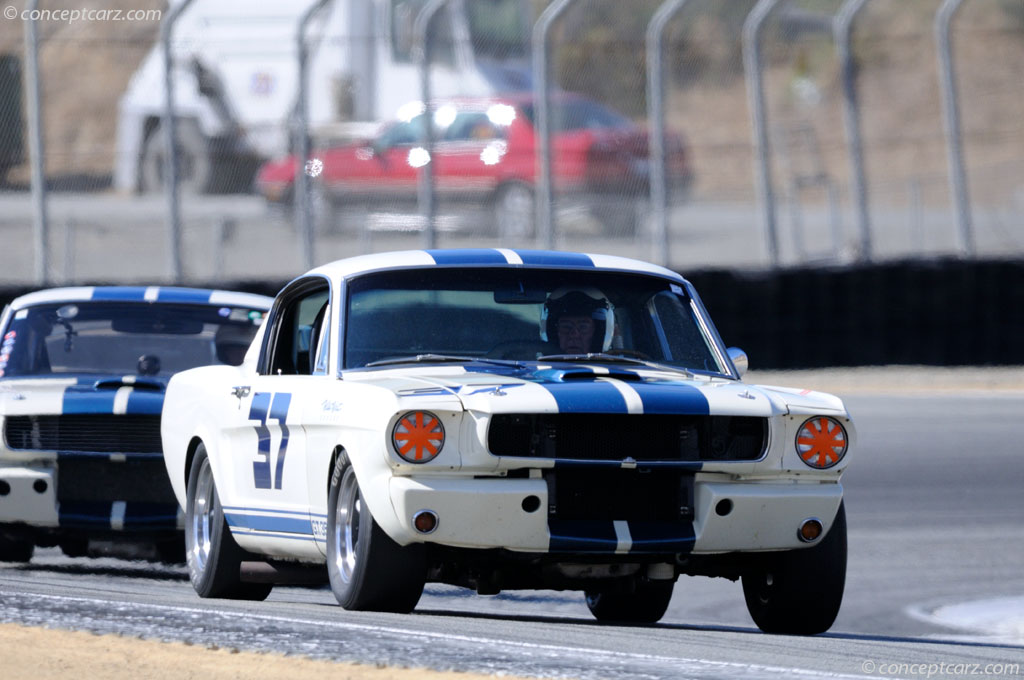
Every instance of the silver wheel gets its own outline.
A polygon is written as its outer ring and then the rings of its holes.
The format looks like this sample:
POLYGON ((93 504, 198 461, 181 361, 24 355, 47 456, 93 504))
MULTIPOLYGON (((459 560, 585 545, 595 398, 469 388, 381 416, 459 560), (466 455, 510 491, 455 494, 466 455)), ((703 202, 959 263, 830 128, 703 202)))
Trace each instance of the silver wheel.
POLYGON ((207 570, 212 546, 212 536, 211 529, 213 525, 211 518, 214 510, 215 500, 215 488, 208 458, 204 457, 200 464, 196 486, 195 494, 192 500, 190 519, 186 532, 186 553, 196 571, 203 572, 207 570))
POLYGON ((361 501, 357 484, 354 473, 349 466, 345 472, 341 482, 334 526, 334 545, 338 547, 334 556, 334 561, 343 580, 347 583, 351 582, 357 563, 357 547, 359 539, 360 525, 361 501))

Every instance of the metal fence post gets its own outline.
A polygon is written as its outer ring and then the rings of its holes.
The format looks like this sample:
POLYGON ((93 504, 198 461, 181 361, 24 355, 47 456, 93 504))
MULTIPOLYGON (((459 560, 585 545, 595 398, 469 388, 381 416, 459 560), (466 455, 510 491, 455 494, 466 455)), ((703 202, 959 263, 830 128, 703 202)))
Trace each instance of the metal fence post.
POLYGON ((39 81, 38 52, 38 39, 36 21, 33 17, 37 16, 38 0, 30 0, 26 9, 30 16, 25 22, 25 30, 26 102, 29 133, 29 153, 31 168, 31 183, 35 280, 38 285, 45 285, 49 283, 49 230, 47 206, 47 191, 44 167, 44 146, 42 124, 42 105, 39 81))
POLYGON ((164 157, 164 182, 167 205, 167 229, 168 263, 173 283, 181 283, 183 276, 181 249, 182 243, 177 156, 177 140, 174 116, 173 60, 171 46, 171 40, 173 25, 193 0, 183 0, 180 4, 170 10, 161 24, 161 43, 164 62, 165 102, 162 124, 164 131, 165 152, 164 157))
POLYGON ((856 87, 856 67, 854 63, 851 46, 853 21, 867 0, 845 0, 834 19, 833 32, 841 72, 842 84, 844 125, 851 168, 851 187, 852 197, 856 210, 857 221, 860 238, 859 259, 869 262, 872 258, 872 239, 867 188, 864 169, 860 117, 856 87))
POLYGON ((951 24, 963 0, 944 0, 936 15, 935 26, 939 65, 940 83, 943 100, 943 108, 951 189, 955 205, 960 251, 972 258, 975 253, 971 219, 971 210, 964 164, 957 87, 953 64, 951 33, 951 24))
POLYGON ((765 99, 760 59, 760 41, 763 25, 780 0, 759 0, 744 21, 742 36, 744 69, 746 77, 748 98, 752 119, 754 140, 757 156, 755 170, 760 201, 762 205, 767 246, 772 265, 778 266, 780 262, 775 205, 774 191, 771 177, 769 137, 767 132, 765 99))
POLYGON ((448 0, 430 0, 417 15, 414 25, 417 60, 420 68, 421 96, 424 108, 424 122, 422 134, 422 140, 426 155, 425 164, 419 168, 418 195, 418 203, 423 223, 423 238, 424 248, 431 249, 437 247, 435 181, 434 172, 434 140, 433 121, 434 117, 429 68, 431 55, 430 23, 438 11, 446 4, 448 0))
POLYGON ((538 241, 549 249, 554 248, 554 216, 552 174, 551 130, 550 115, 551 100, 548 85, 548 37, 553 24, 575 0, 555 0, 542 12, 534 26, 532 37, 532 50, 534 90, 534 102, 536 133, 538 142, 536 163, 538 179, 535 190, 538 241))
POLYGON ((315 227, 311 213, 310 184, 307 166, 311 154, 309 130, 308 95, 308 51, 305 39, 305 34, 309 24, 318 13, 327 5, 330 0, 320 0, 305 11, 300 20, 296 37, 298 64, 298 87, 296 113, 296 132, 298 139, 296 179, 294 205, 298 221, 298 230, 301 235, 304 269, 308 270, 314 267, 315 227))
POLYGON ((664 72, 663 45, 664 33, 671 20, 690 0, 666 0, 659 7, 648 24, 646 35, 647 73, 647 109, 649 133, 650 199, 653 226, 652 243, 660 255, 660 263, 668 268, 670 259, 669 246, 666 165, 665 150, 664 72))

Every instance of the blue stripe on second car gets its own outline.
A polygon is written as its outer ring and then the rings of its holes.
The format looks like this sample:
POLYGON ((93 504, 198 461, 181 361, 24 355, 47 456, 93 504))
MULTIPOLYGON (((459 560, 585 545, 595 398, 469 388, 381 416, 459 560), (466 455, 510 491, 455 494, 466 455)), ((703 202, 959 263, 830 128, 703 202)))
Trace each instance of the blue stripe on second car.
POLYGON ((120 286, 116 287, 96 287, 93 289, 92 300, 99 301, 134 301, 141 302, 145 300, 146 287, 139 287, 120 286))
POLYGON ((595 265, 589 256, 579 253, 572 253, 538 250, 517 250, 513 251, 520 257, 524 265, 568 267, 582 267, 594 269, 595 265))
POLYGON ((497 250, 479 249, 439 249, 426 251, 434 260, 437 265, 507 265, 508 263, 504 255, 497 250))
POLYGON ((126 410, 126 414, 137 415, 161 415, 164 394, 161 392, 154 392, 143 390, 133 390, 129 395, 126 410))
POLYGON ((629 384, 641 397, 645 414, 669 414, 708 415, 710 411, 709 403, 701 391, 693 386, 678 383, 660 382, 630 382, 629 384))
POLYGON ((181 288, 158 288, 157 302, 188 303, 204 304, 209 303, 212 293, 210 290, 205 290, 181 288))
POLYGON ((62 405, 62 414, 106 414, 113 413, 116 390, 111 390, 99 392, 94 392, 90 389, 83 391, 79 391, 71 389, 65 390, 62 405))

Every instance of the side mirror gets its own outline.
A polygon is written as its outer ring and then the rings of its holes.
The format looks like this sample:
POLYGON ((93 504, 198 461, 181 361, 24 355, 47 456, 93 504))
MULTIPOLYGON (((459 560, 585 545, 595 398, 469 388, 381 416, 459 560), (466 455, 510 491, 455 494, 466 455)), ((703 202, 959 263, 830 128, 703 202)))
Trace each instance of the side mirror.
POLYGON ((729 347, 727 350, 727 354, 735 367, 739 376, 742 377, 747 372, 749 364, 747 354, 741 349, 734 347, 729 347))

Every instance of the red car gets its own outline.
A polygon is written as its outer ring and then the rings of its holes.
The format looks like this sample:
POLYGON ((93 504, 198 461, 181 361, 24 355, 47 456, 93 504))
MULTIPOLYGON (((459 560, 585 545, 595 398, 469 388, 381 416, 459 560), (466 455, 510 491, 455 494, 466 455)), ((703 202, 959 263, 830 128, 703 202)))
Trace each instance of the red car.
MULTIPOLYGON (((485 220, 485 231, 509 237, 528 237, 533 235, 537 137, 534 125, 534 103, 530 95, 439 101, 434 110, 435 131, 434 170, 438 198, 442 203, 460 201, 490 208, 494 219, 485 220)), ((611 230, 633 232, 636 202, 624 198, 645 198, 649 192, 648 136, 645 130, 625 117, 589 99, 565 93, 554 98, 552 109, 553 178, 559 207, 586 207, 611 230)), ((399 113, 399 119, 385 126, 376 139, 319 150, 312 156, 323 162, 313 186, 337 211, 353 206, 408 204, 411 209, 416 200, 419 169, 430 159, 420 140, 424 119, 422 103, 415 102, 399 113)), ((256 178, 259 191, 270 202, 291 203, 296 167, 295 155, 265 163, 256 178)), ((684 144, 675 133, 665 139, 669 183, 677 198, 690 185, 692 174, 684 144)))

